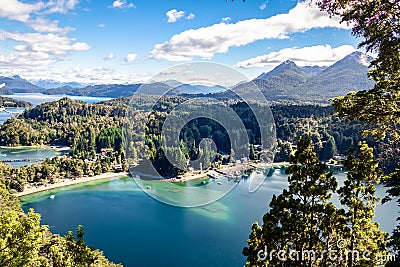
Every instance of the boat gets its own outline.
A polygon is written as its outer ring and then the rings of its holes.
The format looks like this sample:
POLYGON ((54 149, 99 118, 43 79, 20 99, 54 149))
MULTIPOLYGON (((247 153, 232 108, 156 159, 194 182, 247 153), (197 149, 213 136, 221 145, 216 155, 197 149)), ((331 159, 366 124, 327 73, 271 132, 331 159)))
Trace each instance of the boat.
POLYGON ((53 195, 50 195, 49 197, 50 199, 54 199, 55 197, 54 193, 53 195))
POLYGON ((201 184, 204 185, 206 184, 206 181, 202 181, 201 184))
POLYGON ((152 189, 151 186, 146 186, 146 189, 151 190, 152 189))
POLYGON ((219 181, 216 183, 219 185, 223 184, 219 181))
POLYGON ((208 173, 207 175, 212 178, 215 179, 219 178, 218 177, 218 175, 214 173, 208 173))

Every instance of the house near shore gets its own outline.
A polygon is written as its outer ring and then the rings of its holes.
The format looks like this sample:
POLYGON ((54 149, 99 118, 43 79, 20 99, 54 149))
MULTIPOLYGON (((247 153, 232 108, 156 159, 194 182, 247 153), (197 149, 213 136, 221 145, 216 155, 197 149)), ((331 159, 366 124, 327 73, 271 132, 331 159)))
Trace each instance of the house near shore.
POLYGON ((115 164, 113 167, 114 171, 120 172, 124 171, 122 164, 115 164))

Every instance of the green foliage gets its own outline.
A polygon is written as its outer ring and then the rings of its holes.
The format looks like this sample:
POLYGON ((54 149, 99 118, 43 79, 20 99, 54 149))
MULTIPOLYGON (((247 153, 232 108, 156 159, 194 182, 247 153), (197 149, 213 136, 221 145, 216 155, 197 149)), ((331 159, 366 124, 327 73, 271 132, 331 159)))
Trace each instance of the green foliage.
POLYGON ((364 39, 359 46, 365 47, 367 51, 377 53, 377 57, 372 63, 372 68, 369 74, 370 78, 377 83, 371 90, 366 90, 358 92, 350 92, 347 96, 339 97, 332 101, 336 111, 342 116, 354 120, 359 120, 379 127, 366 132, 367 134, 371 134, 377 138, 382 139, 390 132, 391 138, 400 139, 398 127, 400 120, 399 112, 400 94, 399 86, 400 80, 400 30, 398 26, 400 6, 393 1, 388 0, 382 1, 365 1, 361 2, 353 0, 318 0, 320 7, 332 14, 336 14, 341 16, 344 22, 348 22, 354 25, 353 30, 354 35, 363 37, 364 39))
POLYGON ((76 240, 71 232, 66 237, 50 234, 48 227, 40 224, 40 216, 31 209, 26 215, 22 210, 18 199, 7 192, 4 185, 0 183, 0 266, 9 267, 30 267, 34 266, 53 267, 80 267, 84 266, 93 267, 115 267, 122 266, 109 262, 100 251, 89 248, 85 243, 83 239, 84 232, 82 226, 78 226, 76 240))
POLYGON ((358 252, 368 251, 370 260, 365 260, 362 258, 349 257, 348 266, 375 266, 385 263, 380 261, 386 253, 385 247, 387 240, 387 234, 383 231, 379 229, 379 223, 372 223, 376 205, 380 200, 374 196, 375 192, 375 188, 374 183, 379 183, 382 177, 382 171, 378 169, 378 163, 374 161, 373 150, 364 142, 359 142, 359 149, 360 151, 358 157, 355 157, 355 152, 353 149, 343 164, 348 172, 347 179, 338 191, 341 203, 347 207, 346 213, 347 223, 343 233, 343 237, 346 241, 348 251, 360 251, 358 252))
POLYGON ((0 266, 30 266, 34 265, 34 262, 38 260, 40 248, 43 241, 43 234, 48 228, 40 225, 40 215, 35 213, 31 210, 28 214, 24 214, 19 211, 11 210, 1 211, 0 220, 0 266))
POLYGON ((385 249, 388 234, 380 230, 378 223, 372 223, 375 207, 378 200, 374 195, 375 191, 374 183, 379 182, 382 175, 377 163, 373 158, 373 150, 364 143, 360 143, 360 152, 357 158, 352 152, 345 161, 345 166, 348 171, 348 176, 343 186, 337 192, 344 209, 336 206, 330 201, 332 193, 336 192, 337 183, 331 172, 327 172, 327 166, 319 161, 310 137, 298 139, 298 149, 291 158, 292 165, 287 169, 289 188, 284 190, 278 197, 274 195, 270 203, 270 210, 263 216, 263 225, 259 226, 257 222, 253 224, 247 247, 243 249, 243 253, 247 258, 246 266, 376 266, 383 263, 379 260, 389 253, 385 249), (361 255, 367 250, 367 258, 361 255))
POLYGON ((112 106, 101 104, 92 105, 81 101, 75 101, 65 98, 58 101, 44 103, 32 109, 28 109, 21 116, 6 121, 0 128, 0 145, 14 146, 25 145, 41 145, 46 144, 70 146, 72 150, 84 151, 87 147, 85 143, 89 137, 85 141, 82 137, 89 133, 97 136, 103 128, 121 128, 123 124, 122 119, 126 111, 126 107, 116 106, 112 106))
MULTIPOLYGON (((349 122, 336 116, 331 106, 305 105, 273 105, 271 109, 275 119, 277 138, 279 142, 278 145, 289 143, 294 144, 299 137, 305 135, 310 135, 316 147, 318 155, 321 160, 328 160, 337 154, 345 155, 348 149, 356 144, 361 140, 360 133, 362 129, 360 122, 349 122)), ((278 152, 277 157, 285 156, 278 152)), ((275 161, 282 161, 276 158, 275 161)), ((283 158, 288 159, 287 156, 283 158)))
POLYGON ((13 99, 13 98, 6 97, 0 96, 0 105, 4 106, 2 107, 14 108, 18 107, 25 108, 29 108, 32 106, 31 103, 25 101, 13 99))
MULTIPOLYGON (((378 140, 382 140, 391 145, 384 147, 388 150, 382 155, 393 154, 398 168, 399 160, 398 156, 400 140, 400 56, 400 31, 399 22, 400 6, 397 1, 388 0, 374 1, 339 0, 316 0, 320 7, 333 15, 339 15, 343 21, 353 24, 353 34, 364 38, 359 47, 365 47, 368 52, 374 52, 377 56, 371 65, 369 76, 376 83, 372 89, 359 92, 349 92, 347 96, 339 97, 333 100, 335 111, 341 116, 353 120, 358 120, 365 123, 370 127, 363 134, 372 136, 378 140)), ((398 190, 400 182, 398 169, 388 178, 389 198, 399 198, 398 190)), ((400 246, 399 229, 398 225, 390 243, 397 253, 400 246)), ((391 264, 399 264, 399 258, 396 262, 391 264)))
POLYGON ((247 258, 246 266, 326 266, 327 262, 322 265, 318 259, 320 255, 313 257, 305 256, 306 251, 314 251, 318 253, 326 248, 328 243, 339 238, 335 233, 338 219, 333 215, 341 213, 329 202, 332 191, 336 190, 337 184, 335 179, 324 164, 319 161, 310 137, 298 139, 298 148, 296 152, 291 158, 292 165, 287 169, 289 188, 284 190, 279 196, 274 196, 270 203, 270 210, 264 215, 262 229, 257 223, 253 224, 252 231, 247 248, 244 248, 243 253, 247 258), (288 257, 283 262, 276 254, 263 260, 258 259, 260 249, 263 250, 267 247, 269 251, 284 251, 288 257), (292 259, 288 256, 295 250, 301 257, 299 261, 295 255, 292 259))
POLYGON ((279 140, 278 145, 278 150, 276 154, 275 155, 275 162, 289 162, 290 158, 291 155, 293 151, 292 144, 289 142, 285 141, 283 142, 279 140))

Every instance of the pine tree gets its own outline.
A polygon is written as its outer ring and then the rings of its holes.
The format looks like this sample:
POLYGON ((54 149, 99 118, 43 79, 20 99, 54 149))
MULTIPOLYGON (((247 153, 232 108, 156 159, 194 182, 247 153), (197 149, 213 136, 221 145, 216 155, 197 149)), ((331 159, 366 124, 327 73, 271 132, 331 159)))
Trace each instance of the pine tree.
POLYGON ((379 229, 379 223, 371 223, 374 216, 375 208, 379 200, 375 195, 375 188, 374 183, 379 183, 382 177, 382 172, 378 168, 378 163, 374 161, 373 150, 364 142, 359 142, 360 153, 356 158, 354 149, 349 151, 349 155, 344 163, 344 167, 348 170, 347 179, 344 184, 338 191, 340 198, 340 202, 348 208, 346 213, 347 221, 346 228, 343 234, 343 240, 346 240, 346 248, 349 253, 346 253, 348 265, 349 267, 356 266, 376 266, 382 263, 378 260, 386 253, 385 248, 387 240, 387 234, 379 229), (367 257, 360 255, 365 252, 368 254, 367 257), (358 255, 350 252, 356 252, 358 255))
MULTIPOLYGON (((315 0, 321 9, 326 11, 331 15, 339 15, 343 22, 353 25, 353 35, 364 38, 358 47, 365 47, 367 52, 376 53, 376 58, 372 61, 369 76, 375 83, 374 87, 357 92, 350 92, 345 96, 336 97, 333 101, 333 105, 339 116, 352 120, 364 122, 369 126, 364 134, 372 135, 375 139, 394 144, 397 148, 385 153, 392 154, 398 160, 398 148, 400 144, 400 41, 400 30, 399 23, 400 5, 396 0, 368 1, 341 0, 315 0)), ((389 198, 396 199, 400 203, 398 191, 400 184, 399 168, 388 177, 388 185, 392 189, 388 190, 389 198)), ((399 235, 400 225, 398 225, 392 236, 390 244, 397 254, 400 246, 400 239, 399 235)), ((397 258, 397 267, 400 262, 397 258)))
POLYGON ((340 217, 340 210, 330 203, 331 193, 336 190, 337 183, 331 172, 327 172, 327 166, 319 161, 310 137, 300 138, 297 143, 297 151, 291 158, 292 165, 287 169, 289 188, 284 190, 278 197, 274 196, 270 204, 270 211, 264 215, 262 228, 256 222, 252 228, 252 232, 248 241, 248 247, 243 249, 243 253, 247 258, 246 266, 320 266, 321 262, 317 253, 325 249, 330 239, 335 239, 335 233, 341 230, 335 231, 341 224, 336 222, 340 217), (275 253, 281 251, 280 255, 275 253), (264 250, 264 254, 259 252, 264 250), (336 214, 339 216, 330 216, 336 214), (267 249, 269 253, 265 253, 267 249))

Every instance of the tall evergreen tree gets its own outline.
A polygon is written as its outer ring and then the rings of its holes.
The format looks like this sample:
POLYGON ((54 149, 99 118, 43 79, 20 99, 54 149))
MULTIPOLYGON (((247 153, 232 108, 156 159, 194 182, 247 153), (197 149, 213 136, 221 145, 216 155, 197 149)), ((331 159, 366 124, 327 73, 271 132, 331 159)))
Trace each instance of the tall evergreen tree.
POLYGON ((297 151, 291 158, 292 165, 287 169, 289 188, 284 190, 278 197, 274 196, 270 204, 270 211, 264 215, 262 228, 255 222, 252 227, 252 232, 248 241, 248 247, 244 248, 243 253, 247 258, 246 266, 320 266, 323 261, 327 264, 332 264, 316 253, 327 249, 327 244, 337 239, 336 233, 341 233, 337 229, 341 224, 334 221, 340 218, 341 211, 329 202, 332 192, 336 190, 337 183, 331 172, 327 172, 327 166, 319 161, 310 137, 300 138, 297 143, 297 151))
MULTIPOLYGON (((353 24, 353 35, 365 38, 358 46, 366 48, 367 52, 374 52, 377 56, 371 64, 372 68, 369 74, 370 78, 376 82, 374 87, 358 92, 350 92, 345 96, 339 97, 333 100, 333 106, 338 114, 351 120, 356 120, 370 124, 370 128, 365 133, 373 136, 377 139, 385 140, 386 143, 394 143, 395 149, 388 153, 396 155, 396 164, 400 164, 398 157, 400 142, 400 31, 399 23, 400 5, 398 1, 394 0, 364 1, 352 0, 315 0, 319 7, 333 15, 341 16, 343 22, 353 24)), ((389 176, 387 185, 392 189, 388 189, 389 197, 395 199, 400 203, 398 191, 400 184, 400 179, 399 169, 389 176)), ((400 246, 399 230, 400 225, 398 225, 392 236, 390 243, 397 253, 400 246)))
POLYGON ((346 212, 346 227, 342 237, 344 241, 343 249, 346 248, 346 261, 349 267, 358 266, 377 266, 383 263, 379 260, 384 258, 386 252, 385 248, 387 240, 387 235, 384 231, 380 230, 378 223, 372 223, 372 219, 374 218, 375 208, 379 200, 375 195, 375 188, 374 183, 379 183, 382 177, 382 171, 378 169, 378 163, 374 161, 373 150, 364 142, 360 142, 359 147, 360 151, 358 157, 355 157, 355 150, 352 149, 344 163, 344 167, 348 170, 347 179, 344 184, 338 191, 340 198, 340 202, 347 207, 346 212))

